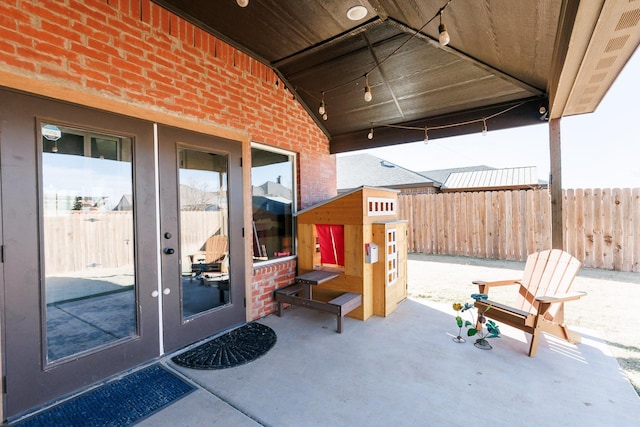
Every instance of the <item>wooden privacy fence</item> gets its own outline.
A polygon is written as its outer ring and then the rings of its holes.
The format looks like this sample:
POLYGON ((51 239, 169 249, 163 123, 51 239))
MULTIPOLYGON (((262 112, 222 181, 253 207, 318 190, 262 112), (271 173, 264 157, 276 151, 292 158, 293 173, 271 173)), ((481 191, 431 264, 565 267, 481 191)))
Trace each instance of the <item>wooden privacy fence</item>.
MULTIPOLYGON (((524 261, 529 253, 551 248, 550 196, 548 190, 521 190, 517 191, 465 192, 430 194, 402 195, 398 197, 399 217, 409 220, 408 251, 414 252, 524 261)), ((565 250, 583 262, 584 267, 640 272, 640 189, 591 189, 563 190, 563 215, 565 250)))
MULTIPOLYGON (((134 259, 134 236, 133 211, 75 211, 70 214, 58 216, 44 216, 44 256, 47 275, 57 275, 111 269, 119 269, 125 267, 133 267, 134 259)), ((182 211, 181 216, 181 246, 183 258, 183 265, 190 266, 189 255, 204 249, 204 244, 208 237, 219 231, 224 220, 223 213, 219 211, 182 211)))

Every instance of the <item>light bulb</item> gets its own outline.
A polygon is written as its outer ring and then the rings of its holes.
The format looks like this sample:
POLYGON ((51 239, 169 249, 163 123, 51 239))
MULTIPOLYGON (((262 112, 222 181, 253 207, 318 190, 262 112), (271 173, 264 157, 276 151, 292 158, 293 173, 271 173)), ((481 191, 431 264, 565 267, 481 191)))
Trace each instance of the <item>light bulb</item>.
POLYGON ((372 95, 370 87, 367 85, 365 88, 364 95, 364 99, 366 102, 370 102, 372 99, 372 95))
POLYGON ((325 119, 325 122, 328 118, 328 115, 325 113, 327 112, 323 113, 322 117, 324 121, 325 119))
POLYGON ((318 112, 320 115, 324 115, 326 110, 325 109, 324 100, 323 103, 322 101, 318 110, 318 112))
POLYGON ((448 32, 447 32, 445 24, 440 23, 439 28, 439 41, 441 45, 446 46, 450 41, 450 37, 448 32))
POLYGON ((371 140, 372 140, 374 136, 373 129, 371 129, 367 136, 368 139, 371 140))
POLYGON ((249 0, 237 0, 237 2, 238 6, 243 7, 247 7, 249 3, 249 0))

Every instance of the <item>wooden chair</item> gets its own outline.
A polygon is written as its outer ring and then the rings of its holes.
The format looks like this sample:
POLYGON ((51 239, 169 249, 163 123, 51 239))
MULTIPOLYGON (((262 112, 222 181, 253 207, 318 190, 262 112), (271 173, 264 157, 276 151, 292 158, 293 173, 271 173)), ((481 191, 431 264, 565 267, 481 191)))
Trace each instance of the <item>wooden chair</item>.
POLYGON ((489 300, 476 301, 475 306, 480 311, 484 310, 487 317, 519 329, 532 335, 529 353, 529 357, 534 357, 536 353, 540 335, 543 331, 550 333, 572 343, 580 343, 580 335, 569 330, 564 323, 564 305, 566 301, 576 300, 587 294, 583 292, 569 292, 573 280, 581 266, 580 262, 569 254, 558 249, 554 249, 535 253, 528 256, 522 280, 507 280, 490 282, 478 281, 472 283, 479 285, 479 293, 489 295, 490 288, 498 286, 513 285, 519 285, 519 293, 515 308, 489 300))
POLYGON ((226 272, 226 258, 228 254, 228 236, 217 234, 209 237, 205 243, 204 248, 204 258, 200 257, 199 259, 192 258, 192 273, 198 278, 202 278, 203 273, 216 272, 226 272))

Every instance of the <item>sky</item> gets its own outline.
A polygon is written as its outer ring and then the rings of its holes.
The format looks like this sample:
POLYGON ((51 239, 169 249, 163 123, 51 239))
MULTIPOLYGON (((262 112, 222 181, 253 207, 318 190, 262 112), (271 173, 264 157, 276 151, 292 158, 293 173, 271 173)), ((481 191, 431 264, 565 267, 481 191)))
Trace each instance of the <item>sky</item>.
MULTIPOLYGON (((626 65, 597 108, 594 113, 561 118, 562 188, 640 188, 640 71, 640 49, 638 49, 626 65)), ((421 171, 483 165, 499 168, 526 166, 537 166, 538 179, 549 180, 549 125, 543 122, 537 125, 497 131, 490 131, 484 136, 480 133, 476 134, 418 142, 359 151, 368 153, 413 171, 421 171)), ((352 152, 343 155, 356 154, 352 152)))

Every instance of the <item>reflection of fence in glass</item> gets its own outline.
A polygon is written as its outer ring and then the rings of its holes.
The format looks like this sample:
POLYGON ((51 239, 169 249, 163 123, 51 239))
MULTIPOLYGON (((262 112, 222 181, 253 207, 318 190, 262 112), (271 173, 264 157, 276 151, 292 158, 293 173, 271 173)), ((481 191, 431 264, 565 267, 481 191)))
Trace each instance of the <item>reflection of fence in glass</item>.
POLYGON ((46 275, 56 275, 73 272, 77 272, 95 269, 116 268, 132 265, 134 260, 133 212, 129 211, 88 212, 78 211, 69 215, 59 216, 48 216, 44 218, 44 255, 46 262, 46 275))

